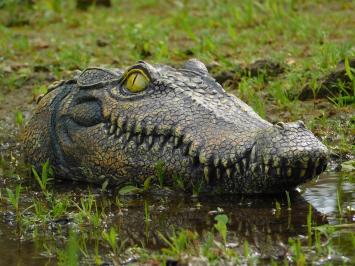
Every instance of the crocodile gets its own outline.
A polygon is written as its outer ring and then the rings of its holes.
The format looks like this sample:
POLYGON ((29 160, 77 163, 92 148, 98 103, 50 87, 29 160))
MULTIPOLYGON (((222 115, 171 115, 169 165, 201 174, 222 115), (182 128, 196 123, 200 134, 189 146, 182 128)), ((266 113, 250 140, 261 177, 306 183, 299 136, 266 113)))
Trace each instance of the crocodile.
POLYGON ((269 193, 280 193, 286 190, 291 190, 322 173, 326 168, 328 160, 328 150, 305 126, 302 121, 286 123, 280 122, 273 124, 261 118, 252 108, 235 96, 227 93, 223 88, 209 73, 205 65, 197 59, 189 59, 177 69, 167 65, 154 65, 140 61, 124 70, 120 69, 88 68, 69 80, 58 82, 48 88, 48 92, 38 100, 33 116, 25 128, 24 137, 24 151, 26 162, 39 169, 47 159, 54 170, 56 177, 117 186, 128 184, 141 185, 149 177, 155 174, 158 166, 162 166, 166 185, 180 184, 186 190, 198 189, 213 193, 241 193, 246 194, 269 193))

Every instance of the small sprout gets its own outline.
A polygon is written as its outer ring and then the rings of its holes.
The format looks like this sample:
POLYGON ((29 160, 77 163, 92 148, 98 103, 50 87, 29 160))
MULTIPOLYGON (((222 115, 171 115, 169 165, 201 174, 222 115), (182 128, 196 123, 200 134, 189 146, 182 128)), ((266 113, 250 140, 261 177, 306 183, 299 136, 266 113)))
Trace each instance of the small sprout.
POLYGON ((291 203, 290 196, 288 191, 286 191, 287 203, 288 207, 287 210, 290 211, 291 211, 292 207, 291 209, 291 203))
POLYGON ((148 191, 150 187, 151 180, 155 177, 152 176, 149 176, 149 177, 145 179, 143 186, 143 190, 146 191, 148 191))
POLYGON ((145 220, 145 222, 149 222, 151 221, 150 216, 150 211, 149 206, 147 201, 145 201, 144 204, 145 220))
POLYGON ((307 217, 307 229, 308 241, 308 245, 311 246, 312 244, 312 212, 313 214, 312 210, 312 206, 313 205, 309 204, 309 209, 307 217))
POLYGON ((346 73, 350 80, 353 81, 354 79, 353 72, 355 71, 351 68, 348 57, 346 57, 345 60, 344 65, 345 63, 345 67, 346 73))
POLYGON ((165 179, 165 178, 164 162, 163 161, 159 161, 159 163, 158 161, 155 167, 156 176, 158 180, 158 182, 161 188, 162 187, 163 187, 165 179))
POLYGON ((243 247, 244 249, 244 255, 247 259, 250 255, 250 250, 249 245, 247 240, 245 240, 244 243, 243 247))
POLYGON ((341 202, 342 203, 341 195, 338 189, 336 193, 337 204, 338 212, 340 217, 342 218, 343 214, 342 212, 342 208, 341 204, 342 206, 341 202))
POLYGON ((47 160, 42 166, 42 170, 41 175, 40 177, 34 166, 32 166, 32 171, 35 178, 38 183, 39 184, 42 191, 45 195, 45 196, 49 196, 49 193, 47 189, 48 182, 52 180, 53 172, 53 171, 49 164, 49 160, 47 160))
POLYGON ((17 111, 16 114, 16 124, 21 127, 23 124, 24 116, 23 118, 23 113, 21 111, 17 111))
POLYGON ((178 188, 182 190, 185 190, 185 188, 183 180, 180 175, 175 174, 172 176, 172 180, 173 179, 176 186, 178 188))
POLYGON ((225 245, 226 242, 227 232, 227 227, 228 219, 227 215, 223 214, 222 214, 215 216, 215 221, 217 221, 217 223, 213 226, 216 228, 220 235, 225 245))
POLYGON ((102 236, 105 241, 107 241, 110 246, 113 253, 116 254, 118 253, 118 249, 117 242, 118 233, 116 232, 115 228, 111 227, 108 233, 104 231, 102 232, 102 236))
POLYGON ((8 199, 14 208, 16 212, 17 215, 19 215, 19 207, 20 197, 21 189, 22 189, 21 185, 17 185, 14 193, 11 189, 7 188, 6 189, 8 195, 8 199))
POLYGON ((80 249, 78 240, 76 235, 74 232, 70 232, 69 237, 68 243, 67 243, 65 251, 61 251, 58 255, 59 259, 59 261, 58 265, 68 265, 70 266, 79 265, 79 255, 80 249))

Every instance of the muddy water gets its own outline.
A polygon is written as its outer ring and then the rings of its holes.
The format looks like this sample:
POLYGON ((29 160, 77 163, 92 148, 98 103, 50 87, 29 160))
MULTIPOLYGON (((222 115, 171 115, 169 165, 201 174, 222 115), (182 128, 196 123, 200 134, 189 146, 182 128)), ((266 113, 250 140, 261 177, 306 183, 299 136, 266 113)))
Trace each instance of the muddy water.
MULTIPOLYGON (((355 184, 350 182, 346 177, 350 173, 332 172, 326 172, 315 182, 310 183, 301 188, 300 192, 291 193, 291 210, 287 210, 287 201, 285 196, 252 197, 234 196, 222 196, 193 198, 189 196, 165 191, 163 196, 153 192, 146 196, 125 197, 121 199, 123 207, 119 209, 108 207, 108 224, 119 226, 121 238, 127 240, 126 247, 137 245, 153 249, 160 249, 163 245, 158 232, 168 235, 180 228, 196 231, 201 235, 213 228, 215 214, 223 212, 228 215, 230 221, 228 227, 229 232, 227 241, 229 246, 242 251, 245 240, 247 240, 252 251, 259 259, 268 258, 281 258, 286 257, 288 237, 307 236, 307 216, 309 212, 309 205, 311 205, 313 225, 354 223, 354 214, 340 217, 338 209, 355 208, 355 184), (149 222, 145 222, 145 205, 149 206, 149 222), (277 200, 281 205, 281 210, 275 210, 275 204, 277 200)), ((35 240, 32 235, 15 236, 16 227, 13 213, 3 203, 0 210, 0 265, 54 265, 56 262, 52 255, 45 247, 55 246, 63 249, 60 238, 47 238, 42 236, 40 240, 35 240)), ((89 190, 95 194, 99 193, 97 188, 89 188, 71 183, 55 184, 54 190, 57 195, 71 191, 83 195, 89 190)), ((334 262, 341 260, 355 260, 353 251, 345 238, 354 232, 348 232, 343 236, 345 240, 338 243, 343 258, 334 257, 330 260, 334 262)), ((114 195, 105 194, 97 197, 102 201, 108 200, 108 205, 113 205, 114 195)), ((22 200, 25 204, 31 204, 32 191, 29 190, 22 200)), ((58 221, 64 226, 72 226, 70 220, 63 219, 63 221, 58 221)), ((101 248, 100 253, 104 254, 108 252, 101 248)), ((4 188, 4 184, 0 186, 4 188)))

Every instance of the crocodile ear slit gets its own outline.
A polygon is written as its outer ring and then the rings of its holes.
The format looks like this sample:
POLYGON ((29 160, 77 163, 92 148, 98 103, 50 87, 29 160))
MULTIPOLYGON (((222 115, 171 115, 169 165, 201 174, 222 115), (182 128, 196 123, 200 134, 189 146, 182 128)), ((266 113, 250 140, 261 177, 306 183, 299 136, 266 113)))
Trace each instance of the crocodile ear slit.
POLYGON ((81 73, 77 79, 77 82, 78 86, 82 89, 95 89, 106 86, 107 85, 111 83, 116 84, 114 83, 119 83, 121 76, 114 72, 107 69, 99 68, 87 68, 81 73))

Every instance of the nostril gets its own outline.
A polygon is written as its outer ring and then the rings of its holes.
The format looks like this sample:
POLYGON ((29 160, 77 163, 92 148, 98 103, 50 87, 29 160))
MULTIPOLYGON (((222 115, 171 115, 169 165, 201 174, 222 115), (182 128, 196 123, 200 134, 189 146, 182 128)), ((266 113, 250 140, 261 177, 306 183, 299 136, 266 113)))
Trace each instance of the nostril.
POLYGON ((282 122, 278 122, 274 125, 279 128, 284 129, 285 125, 286 124, 282 122))
POLYGON ((298 120, 297 123, 299 127, 304 128, 305 128, 305 125, 303 121, 302 120, 298 120))

